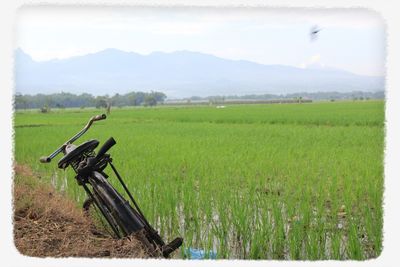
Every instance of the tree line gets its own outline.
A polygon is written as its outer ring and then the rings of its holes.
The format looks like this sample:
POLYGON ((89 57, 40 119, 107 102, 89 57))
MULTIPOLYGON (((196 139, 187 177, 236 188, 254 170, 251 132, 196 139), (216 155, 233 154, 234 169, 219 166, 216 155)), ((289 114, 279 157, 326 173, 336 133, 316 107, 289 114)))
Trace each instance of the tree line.
POLYGON ((333 91, 331 92, 304 92, 284 94, 258 94, 236 95, 226 95, 222 96, 220 95, 203 97, 195 96, 185 99, 192 101, 211 101, 222 102, 226 100, 266 100, 289 99, 298 99, 325 100, 353 100, 376 99, 385 99, 385 91, 367 92, 360 91, 344 92, 337 92, 333 91))
MULTIPOLYGON (((78 95, 64 92, 51 94, 47 95, 43 94, 30 95, 16 94, 14 100, 15 109, 34 109, 38 108, 44 111, 53 108, 77 108, 94 107, 99 108, 131 106, 153 106, 164 102, 167 96, 161 92, 142 92, 130 92, 126 94, 116 94, 112 96, 107 95, 101 96, 94 96, 86 93, 78 95)), ((190 102, 201 101, 205 101, 213 103, 220 103, 226 100, 253 100, 300 99, 323 100, 340 100, 351 99, 355 100, 374 99, 385 99, 385 91, 370 92, 354 91, 352 92, 321 92, 307 93, 307 92, 287 94, 262 94, 242 95, 210 96, 206 97, 192 96, 193 97, 177 100, 190 102)))
POLYGON ((14 100, 14 105, 15 109, 33 109, 38 108, 42 109, 59 108, 70 108, 74 107, 83 108, 88 107, 105 108, 111 106, 123 107, 124 106, 153 106, 164 102, 166 95, 161 92, 153 92, 130 92, 126 94, 116 94, 112 96, 105 95, 103 96, 94 96, 86 93, 78 95, 64 92, 51 94, 42 94, 30 95, 16 94, 14 100))

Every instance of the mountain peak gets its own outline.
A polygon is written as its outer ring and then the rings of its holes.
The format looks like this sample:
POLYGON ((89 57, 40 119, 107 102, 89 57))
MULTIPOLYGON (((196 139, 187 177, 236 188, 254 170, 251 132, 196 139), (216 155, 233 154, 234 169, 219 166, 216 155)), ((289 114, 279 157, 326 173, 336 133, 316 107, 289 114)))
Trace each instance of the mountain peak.
POLYGON ((16 60, 22 60, 33 61, 30 55, 25 52, 19 47, 16 49, 15 49, 14 53, 16 60))

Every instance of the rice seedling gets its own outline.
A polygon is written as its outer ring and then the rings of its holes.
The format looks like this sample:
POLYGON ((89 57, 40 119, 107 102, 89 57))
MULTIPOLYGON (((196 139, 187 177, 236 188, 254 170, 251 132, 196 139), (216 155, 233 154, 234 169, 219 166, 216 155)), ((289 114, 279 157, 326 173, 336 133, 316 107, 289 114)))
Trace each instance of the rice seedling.
MULTIPOLYGON (((97 139, 103 142, 112 135, 118 143, 110 152, 116 165, 152 225, 158 229, 165 238, 180 235, 184 237, 184 245, 180 256, 185 258, 185 251, 190 248, 204 249, 208 258, 215 250, 218 258, 263 259, 353 259, 360 260, 377 257, 382 249, 383 150, 384 144, 384 103, 378 101, 301 104, 251 105, 232 105, 220 110, 213 107, 168 107, 115 109, 106 121, 100 122, 84 137, 97 139)), ((84 191, 76 185, 72 172, 58 170, 55 164, 47 165, 38 163, 39 157, 49 153, 82 126, 90 116, 102 112, 94 109, 56 111, 46 114, 35 112, 15 112, 15 161, 29 165, 49 183, 56 181, 56 189, 62 189, 81 205, 85 198, 84 191)))

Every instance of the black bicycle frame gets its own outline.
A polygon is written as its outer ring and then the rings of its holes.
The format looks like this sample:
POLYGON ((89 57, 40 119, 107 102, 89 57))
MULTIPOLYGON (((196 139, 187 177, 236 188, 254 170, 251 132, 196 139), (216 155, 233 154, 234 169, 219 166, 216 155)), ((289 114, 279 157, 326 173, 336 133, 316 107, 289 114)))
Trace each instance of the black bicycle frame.
POLYGON ((92 117, 83 129, 67 141, 49 156, 40 158, 41 163, 49 163, 57 155, 62 152, 65 156, 58 163, 59 168, 64 169, 70 165, 75 171, 78 184, 82 186, 89 197, 100 211, 118 238, 137 233, 143 230, 148 241, 161 251, 164 257, 167 257, 176 249, 181 246, 183 239, 179 237, 166 245, 156 230, 150 225, 112 162, 110 155, 105 153, 116 143, 112 137, 105 142, 96 155, 92 152, 98 146, 98 141, 94 140, 88 141, 77 147, 71 144, 79 138, 90 128, 94 121, 102 120, 106 118, 105 114, 92 117), (109 164, 113 171, 135 208, 132 207, 111 185, 107 180, 108 176, 103 171, 109 164), (86 185, 90 184, 91 189, 86 185))

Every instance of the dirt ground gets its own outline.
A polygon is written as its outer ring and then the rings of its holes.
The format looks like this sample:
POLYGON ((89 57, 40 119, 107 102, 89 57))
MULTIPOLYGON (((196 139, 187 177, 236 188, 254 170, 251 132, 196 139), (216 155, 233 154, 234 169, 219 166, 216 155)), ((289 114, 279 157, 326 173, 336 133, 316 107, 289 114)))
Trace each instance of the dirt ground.
POLYGON ((14 179, 14 239, 15 245, 21 254, 38 257, 91 257, 146 258, 149 256, 145 252, 140 243, 133 237, 121 239, 115 239, 96 228, 90 218, 71 200, 56 191, 50 186, 41 182, 38 175, 35 175, 29 167, 16 164, 14 168, 15 172, 14 179))

